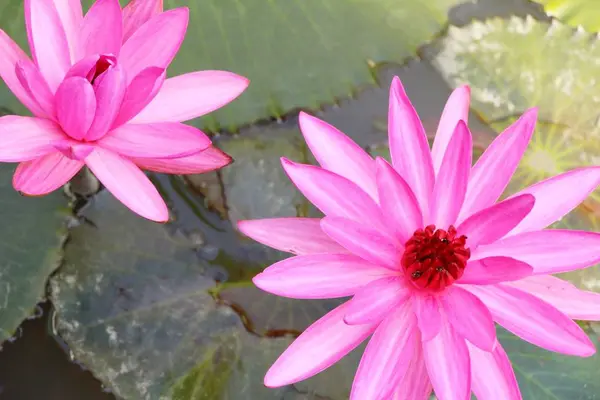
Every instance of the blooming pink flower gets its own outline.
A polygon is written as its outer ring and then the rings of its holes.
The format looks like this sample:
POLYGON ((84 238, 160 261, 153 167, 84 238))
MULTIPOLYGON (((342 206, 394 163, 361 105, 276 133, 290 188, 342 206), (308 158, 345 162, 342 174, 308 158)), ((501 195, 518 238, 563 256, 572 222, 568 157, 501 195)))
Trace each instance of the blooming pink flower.
POLYGON ((427 399, 432 389, 441 400, 469 399, 472 390, 479 400, 522 398, 508 357, 496 338, 495 321, 519 337, 547 350, 584 357, 596 352, 592 342, 571 318, 600 321, 600 295, 580 290, 550 274, 584 268, 600 261, 600 233, 545 228, 577 206, 600 184, 600 167, 579 168, 534 185, 497 203, 517 167, 534 129, 537 110, 530 110, 498 136, 472 168, 472 140, 467 121, 470 93, 468 86, 455 90, 445 107, 431 152, 421 123, 398 78, 394 79, 390 93, 389 116, 389 144, 393 165, 380 158, 373 160, 364 150, 335 128, 307 114, 300 114, 300 128, 321 168, 282 160, 285 171, 303 194, 326 215, 323 219, 289 218, 242 221, 238 227, 247 235, 264 244, 297 255, 270 266, 254 278, 254 283, 265 291, 290 298, 313 299, 353 297, 311 325, 285 351, 266 374, 265 383, 269 388, 293 383, 323 371, 371 336, 355 376, 351 400, 382 399, 401 399, 427 399))
POLYGON ((5 32, 0 29, 0 76, 15 95, 35 117, 7 116, 0 118, 0 162, 20 162, 13 179, 15 189, 29 195, 43 195, 57 189, 73 177, 86 164, 108 190, 133 211, 153 221, 167 221, 168 210, 158 192, 141 169, 178 174, 201 173, 225 166, 231 161, 230 157, 213 147, 209 138, 199 130, 180 123, 208 113, 235 99, 248 85, 247 79, 226 71, 200 71, 166 79, 165 71, 177 52, 184 38, 188 22, 188 8, 180 8, 162 12, 162 0, 134 0, 122 10, 118 0, 97 0, 84 18, 79 0, 25 0, 25 14, 28 39, 33 59, 29 58, 5 32))

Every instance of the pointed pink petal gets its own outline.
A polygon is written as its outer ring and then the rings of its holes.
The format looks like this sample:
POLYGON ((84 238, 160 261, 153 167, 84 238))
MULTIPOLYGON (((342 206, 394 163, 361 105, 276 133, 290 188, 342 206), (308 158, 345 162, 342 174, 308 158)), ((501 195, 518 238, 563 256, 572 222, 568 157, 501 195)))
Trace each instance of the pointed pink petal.
POLYGON ((76 160, 84 161, 87 157, 95 148, 95 146, 87 144, 70 139, 66 139, 62 141, 54 144, 54 147, 60 152, 68 158, 76 160))
POLYGON ((478 247, 472 254, 472 260, 499 255, 514 258, 532 266, 535 274, 552 274, 585 268, 600 262, 600 233, 582 231, 553 229, 534 232, 530 232, 508 237, 488 245, 478 247))
POLYGON ((281 251, 289 252, 298 255, 318 254, 327 253, 347 253, 347 250, 334 241, 322 231, 320 224, 320 219, 314 218, 274 218, 270 219, 247 220, 238 222, 238 229, 247 236, 263 244, 281 251))
POLYGON ((352 325, 370 323, 377 323, 384 319, 390 312, 409 297, 410 292, 402 280, 396 276, 391 276, 373 281, 365 286, 357 292, 349 303, 346 315, 344 319, 346 323, 352 325))
POLYGON ((81 49, 80 58, 91 55, 98 54, 111 54, 118 57, 121 48, 123 27, 121 8, 118 0, 97 0, 91 7, 85 16, 81 27, 80 38, 80 43, 81 49))
POLYGON ((421 345, 417 345, 414 350, 414 353, 409 365, 408 369, 404 375, 403 379, 399 383, 392 386, 388 385, 389 389, 386 391, 389 393, 393 393, 393 400, 429 400, 432 391, 432 387, 425 364, 422 347, 421 345))
POLYGON ((392 161, 394 167, 410 186, 419 202, 420 207, 424 214, 428 215, 429 205, 429 199, 433 191, 434 181, 434 174, 431 156, 425 131, 417 113, 408 98, 398 77, 394 77, 390 90, 388 122, 389 138, 389 144, 392 161))
POLYGON ((198 71, 167 79, 154 99, 138 114, 131 121, 137 123, 145 123, 161 121, 183 122, 209 113, 227 104, 239 96, 249 85, 248 79, 227 71, 198 71))
POLYGON ((415 319, 410 304, 405 304, 393 312, 378 326, 368 344, 362 357, 354 380, 350 397, 350 400, 380 399, 383 391, 388 387, 397 385, 407 372, 416 347, 421 345, 417 340, 418 336, 415 319))
POLYGON ((70 51, 65 32, 53 0, 25 0, 25 14, 29 40, 30 48, 36 63, 49 86, 52 92, 55 92, 62 81, 71 64, 70 51))
POLYGON ((535 296, 552 305, 572 319, 597 321, 600 320, 600 294, 588 291, 580 290, 571 283, 549 275, 531 276, 518 281, 509 283, 509 285, 515 287, 535 296))
POLYGON ((414 313, 416 314, 418 322, 418 326, 422 336, 422 341, 427 341, 431 340, 438 335, 442 324, 440 308, 441 307, 437 296, 422 294, 413 296, 414 313))
POLYGON ((469 355, 465 340, 458 335, 449 323, 443 323, 439 333, 436 337, 428 341, 423 342, 423 350, 426 367, 437 398, 440 400, 466 400, 470 398, 471 388, 471 367, 469 355))
POLYGON ((131 158, 132 161, 142 169, 162 173, 183 175, 188 174, 199 174, 215 170, 229 165, 232 161, 231 157, 214 146, 211 146, 205 150, 188 156, 177 158, 131 158))
POLYGON ((515 228, 509 234, 510 236, 525 232, 535 231, 543 229, 555 222, 559 220, 580 204, 600 185, 600 167, 589 167, 575 169, 540 182, 531 186, 510 197, 514 197, 527 193, 532 195, 537 199, 534 207, 530 214, 515 228))
POLYGON ((94 119, 96 108, 96 99, 93 88, 87 79, 79 77, 73 77, 65 80, 57 90, 55 99, 57 118, 62 128, 68 135, 77 140, 84 138, 90 127, 94 119))
POLYGON ((404 179, 383 159, 378 157, 376 161, 377 170, 376 177, 378 188, 380 205, 384 215, 389 218, 393 229, 400 243, 404 244, 410 239, 416 230, 423 227, 423 217, 417 200, 414 194, 404 179))
POLYGON ((461 336, 471 343, 485 351, 492 351, 496 343, 496 334, 495 325, 490 312, 487 308, 476 296, 465 290, 457 286, 452 286, 445 291, 440 297, 440 303, 445 315, 457 334, 461 336))
POLYGON ((121 65, 115 65, 98 77, 93 84, 97 106, 94 120, 85 137, 86 141, 93 141, 102 138, 110 129, 117 116, 125 94, 126 88, 125 74, 121 65))
POLYGON ((402 246, 397 243, 393 238, 381 233, 377 230, 345 218, 326 216, 321 221, 321 228, 328 236, 352 253, 372 263, 396 270, 401 269, 402 246))
POLYGON ((482 285, 486 285, 518 280, 530 276, 533 272, 533 268, 525 262, 519 261, 509 257, 496 256, 477 260, 469 260, 465 269, 463 276, 459 278, 458 283, 482 285))
POLYGON ((54 4, 56 7, 58 15, 63 27, 70 51, 71 59, 71 65, 79 59, 78 55, 79 51, 80 35, 80 31, 83 20, 83 14, 80 0, 55 0, 54 4))
POLYGON ((113 124, 113 128, 122 125, 138 114, 156 95, 160 89, 165 79, 165 68, 149 67, 140 72, 131 82, 127 88, 126 92, 117 117, 113 124))
POLYGON ((182 7, 158 14, 150 19, 137 30, 132 35, 123 46, 121 50, 120 61, 125 68, 129 82, 144 69, 151 66, 165 68, 170 64, 182 43, 185 35, 189 18, 189 11, 186 7, 182 7), (160 46, 155 45, 160 42, 160 46))
POLYGON ((355 183, 370 195, 373 199, 377 200, 377 189, 375 179, 375 163, 371 156, 347 136, 331 125, 304 112, 300 112, 299 119, 300 128, 310 150, 322 168, 335 173, 355 183))
POLYGON ((334 173, 315 166, 298 164, 282 157, 282 165, 289 177, 307 199, 326 215, 348 218, 357 222, 367 223, 374 228, 387 232, 390 228, 374 200, 354 183, 334 173))
POLYGON ((97 142, 102 147, 124 156, 146 158, 161 158, 171 157, 175 158, 193 154, 208 148, 211 144, 211 139, 195 127, 177 123, 157 123, 153 124, 126 124, 112 131, 97 142))
POLYGON ((431 201, 431 215, 430 220, 438 227, 445 229, 449 226, 455 224, 464 200, 470 173, 472 156, 472 136, 465 122, 461 120, 457 125, 450 141, 443 160, 440 171, 436 179, 433 194, 431 201))
POLYGON ((17 78, 22 86, 26 91, 29 97, 37 103, 43 114, 41 115, 52 120, 56 118, 54 94, 50 90, 47 84, 36 65, 29 60, 21 60, 17 62, 15 71, 17 78))
POLYGON ((576 356, 587 357, 595 353, 594 345, 582 329, 567 316, 551 305, 521 290, 507 285, 500 284, 491 286, 474 286, 468 285, 462 286, 478 297, 488 308, 492 313, 494 320, 508 330, 522 339, 547 350, 576 356))
POLYGON ((285 297, 303 299, 319 299, 344 297, 352 295, 358 290, 372 281, 382 277, 389 276, 392 272, 387 269, 369 263, 353 255, 339 254, 319 254, 313 255, 295 256, 276 263, 269 267, 253 278, 254 285, 265 291, 285 297))
POLYGON ((347 302, 327 314, 306 329, 285 351, 275 362, 266 374, 264 382, 267 387, 280 387, 306 379, 324 370, 334 364, 355 348, 373 332, 376 326, 367 324, 351 326, 344 323, 343 318, 347 308, 347 302))
POLYGON ((83 162, 69 159, 59 152, 54 152, 33 160, 24 162, 19 164, 15 172, 13 179, 13 185, 16 190, 25 194, 35 196, 47 194, 59 188, 68 182, 83 166, 83 162))
POLYGON ((27 108, 36 116, 44 116, 44 112, 38 104, 21 84, 16 74, 16 66, 18 62, 29 64, 30 67, 36 67, 25 53, 20 48, 4 31, 0 29, 0 76, 11 91, 19 100, 27 108))
POLYGON ((470 103, 470 88, 465 85, 454 90, 451 94, 443 110, 435 137, 431 152, 433 165, 436 175, 439 173, 446 150, 456 127, 459 121, 463 121, 468 124, 469 107, 470 103))
POLYGON ((131 0, 123 10, 123 43, 127 41, 134 32, 151 18, 159 13, 163 12, 163 0, 131 0))
POLYGON ((60 127, 50 120, 27 117, 13 116, 8 116, 0 117, 0 162, 18 162, 31 160, 55 151, 53 143, 60 141, 65 138, 60 127))
POLYGON ((472 385, 472 390, 479 400, 520 400, 522 399, 518 384, 510 361, 501 345, 497 343, 493 351, 487 352, 467 343, 468 348, 471 361, 472 385))
POLYGON ((527 147, 534 130, 538 110, 534 108, 527 111, 514 123, 510 126, 495 139, 479 159, 471 171, 467 192, 462 210, 458 221, 462 221, 471 215, 494 204, 504 191, 515 171, 527 147))
POLYGON ((490 207, 482 210, 469 217, 457 228, 458 234, 467 236, 467 246, 473 250, 479 245, 492 243, 502 238, 516 226, 530 213, 533 208, 535 203, 535 198, 531 195, 526 194, 505 200, 490 207))
POLYGON ((126 206, 136 213, 145 218, 158 222, 166 222, 170 216, 166 205, 157 190, 143 172, 130 161, 114 153, 97 147, 85 160, 86 164, 94 174, 111 193, 126 206))

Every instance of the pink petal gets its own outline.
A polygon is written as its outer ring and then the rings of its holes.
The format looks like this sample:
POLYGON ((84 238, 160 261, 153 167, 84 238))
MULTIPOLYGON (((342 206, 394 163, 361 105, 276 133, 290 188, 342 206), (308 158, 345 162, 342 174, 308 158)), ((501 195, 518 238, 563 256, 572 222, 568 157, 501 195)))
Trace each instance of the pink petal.
MULTIPOLYGON (((137 30, 132 35, 123 46, 121 50, 120 61, 124 66, 129 80, 128 83, 144 69, 151 66, 165 68, 170 64, 183 41, 187 27, 189 16, 189 11, 186 7, 182 7, 158 14, 150 19, 137 30), (158 42, 161 46, 156 46, 158 42)), ((190 99, 186 97, 186 102, 190 99)))
POLYGON ((238 222, 238 227, 241 232, 253 239, 263 244, 281 251, 289 252, 298 255, 318 254, 327 253, 347 253, 347 250, 334 241, 322 231, 320 224, 320 219, 314 218, 273 218, 269 219, 247 220, 238 222))
POLYGON ((514 334, 533 344, 548 350, 566 354, 587 357, 595 353, 594 345, 582 329, 567 316, 551 305, 532 295, 510 286, 500 284, 491 286, 472 286, 468 285, 462 286, 478 297, 492 313, 495 321, 514 334))
POLYGON ((52 92, 55 92, 62 81, 71 64, 70 51, 69 47, 63 26, 53 0, 25 0, 25 15, 30 47, 34 59, 52 92))
POLYGON ((0 29, 0 76, 11 91, 19 100, 26 107, 36 116, 44 116, 45 114, 38 104, 21 84, 16 74, 16 66, 18 62, 26 63, 33 67, 35 66, 29 58, 20 48, 4 31, 0 29))
POLYGON ((502 238, 516 226, 530 213, 534 206, 536 198, 529 194, 525 194, 520 196, 514 197, 501 202, 482 210, 467 218, 457 229, 458 233, 467 236, 467 244, 472 250, 478 246, 484 244, 490 244, 502 238))
POLYGON ((353 255, 341 254, 318 254, 292 257, 274 264, 253 278, 254 285, 265 291, 285 297, 303 299, 319 299, 344 297, 352 295, 358 290, 372 281, 392 274, 389 270, 369 263, 353 255))
POLYGON ((97 147, 86 159, 85 162, 94 174, 110 192, 126 206, 136 213, 145 218, 158 222, 166 222, 170 216, 166 205, 153 185, 143 172, 130 161, 114 153, 97 147))
POLYGON ((352 253, 370 262, 395 270, 401 268, 400 262, 402 257, 403 249, 393 238, 381 233, 377 230, 345 218, 326 216, 321 221, 321 228, 328 236, 352 253))
POLYGON ((527 193, 533 195, 536 199, 536 203, 530 214, 515 228, 508 234, 512 236, 524 232, 536 231, 543 229, 562 218, 586 199, 600 184, 600 167, 589 167, 575 169, 540 182, 529 187, 511 197, 513 197, 527 193))
POLYGON ((71 64, 75 63, 79 58, 78 55, 79 51, 80 35, 80 31, 83 20, 83 14, 80 0, 54 0, 54 4, 57 10, 57 13, 62 24, 69 47, 71 59, 71 64))
POLYGON ((465 122, 461 120, 458 122, 445 154, 439 173, 436 179, 431 202, 431 221, 438 227, 445 229, 449 226, 455 224, 464 200, 470 173, 472 156, 472 136, 465 122))
POLYGON ((211 145, 211 139, 195 127, 177 123, 156 123, 154 124, 127 124, 115 129, 98 141, 100 146, 122 155, 130 157, 151 158, 180 157, 196 153, 206 149, 211 145))
POLYGON ((350 400, 381 399, 382 391, 386 388, 399 383, 407 372, 416 347, 421 344, 417 341, 418 335, 415 318, 410 305, 405 304, 391 314, 378 326, 368 344, 362 357, 354 380, 350 397, 350 400))
POLYGON ((418 345, 414 348, 414 353, 407 370, 402 380, 397 384, 389 385, 388 393, 393 393, 393 400, 429 400, 432 390, 431 384, 424 360, 422 346, 418 345))
POLYGON ((100 139, 109 131, 119 112, 126 90, 125 74, 121 65, 116 65, 108 68, 103 74, 96 78, 93 84, 97 103, 95 117, 91 126, 85 137, 86 141, 92 141, 100 139))
POLYGON ((295 163, 282 157, 282 166, 292 181, 304 195, 312 203, 326 215, 348 218, 357 222, 367 222, 372 226, 385 232, 390 229, 377 205, 372 198, 354 183, 336 174, 318 167, 295 163))
POLYGON ((392 227, 400 243, 404 244, 410 239, 416 230, 423 227, 423 217, 417 200, 414 194, 404 179, 382 158, 377 158, 376 163, 377 168, 376 175, 379 197, 379 201, 384 215, 390 219, 392 227))
POLYGON ((510 361, 501 345, 497 343, 493 351, 487 352, 467 343, 468 348, 471 361, 472 385, 472 390, 479 400, 518 400, 522 399, 518 384, 510 361))
POLYGON ((365 286, 357 292, 349 303, 346 315, 344 319, 346 323, 352 325, 369 323, 377 323, 384 319, 390 312, 409 297, 410 292, 402 280, 396 276, 391 276, 373 281, 365 286))
POLYGON ((159 13, 163 12, 163 0, 131 0, 123 10, 123 42, 126 42, 128 39, 134 32, 151 18, 159 13))
POLYGON ((127 88, 123 101, 120 108, 119 113, 113 124, 113 128, 122 125, 138 114, 155 97, 162 85, 165 79, 165 68, 149 67, 140 72, 131 82, 127 88))
POLYGON ((190 73, 167 79, 154 99, 138 114, 131 120, 136 123, 145 123, 162 121, 183 122, 209 113, 227 104, 239 96, 249 85, 248 79, 227 71, 211 71, 207 70, 190 73))
POLYGON ((65 80, 60 86, 57 91, 55 100, 57 117, 63 130, 71 137, 77 140, 83 139, 88 131, 94 119, 96 108, 96 99, 93 88, 87 79, 79 77, 73 77, 65 80))
POLYGON ((456 127, 459 121, 468 122, 470 99, 470 88, 465 85, 454 90, 450 96, 443 110, 435 137, 431 152, 433 165, 436 175, 439 173, 446 150, 456 127))
POLYGON ((134 163, 143 169, 156 172, 182 175, 187 174, 199 174, 215 170, 223 167, 229 165, 232 161, 231 157, 214 146, 212 146, 203 151, 186 157, 161 159, 162 158, 130 158, 134 163))
POLYGON ((306 379, 326 369, 338 361, 365 340, 375 329, 376 325, 346 325, 343 320, 347 307, 347 303, 345 303, 330 312, 310 326, 296 339, 276 361, 266 374, 264 382, 267 387, 280 387, 306 379))
POLYGON ((96 71, 97 64, 101 57, 110 64, 113 65, 116 63, 116 58, 112 56, 108 56, 106 55, 102 56, 95 54, 84 58, 75 63, 69 70, 65 76, 65 80, 74 77, 79 77, 84 78, 90 81, 93 79, 96 71))
POLYGON ((20 163, 17 168, 13 180, 13 185, 16 190, 27 195, 37 196, 47 194, 59 188, 68 182, 83 166, 83 162, 70 159, 58 152, 54 152, 33 160, 20 163))
POLYGON ((429 199, 433 191, 434 181, 434 174, 431 156, 426 134, 418 115, 407 96, 398 77, 394 77, 390 90, 388 123, 390 152, 394 167, 410 186, 419 202, 421 210, 427 216, 429 208, 429 199))
POLYGON ((304 112, 300 112, 299 119, 299 125, 309 148, 322 168, 335 173, 355 183, 370 195, 373 199, 377 200, 377 188, 375 178, 375 162, 369 154, 343 133, 331 125, 304 112))
POLYGON ((428 373, 436 395, 439 400, 469 400, 471 391, 471 368, 469 354, 465 340, 458 336, 450 324, 445 322, 442 326, 438 335, 434 338, 428 341, 423 342, 424 358, 428 373))
POLYGON ((95 148, 95 146, 87 144, 70 139, 66 139, 62 141, 54 144, 54 147, 60 152, 67 157, 71 159, 77 160, 84 161, 87 157, 95 148))
POLYGON ((496 334, 495 325, 490 312, 484 304, 475 296, 469 292, 457 286, 452 286, 439 297, 441 305, 445 315, 457 334, 476 346, 485 351, 492 351, 496 343, 496 334))
POLYGON ((515 287, 535 296, 557 308, 560 311, 573 319, 582 320, 589 320, 596 321, 600 320, 600 294, 588 291, 580 290, 571 283, 549 275, 540 275, 526 278, 518 281, 512 282, 508 285, 515 287))
POLYGON ((497 137, 489 146, 472 169, 465 199, 458 221, 462 221, 471 215, 494 204, 504 191, 515 171, 527 147, 534 130, 537 116, 537 109, 533 108, 524 113, 520 118, 497 137))
POLYGON ((523 233, 518 235, 505 238, 492 244, 478 247, 472 254, 472 259, 479 259, 498 255, 515 258, 532 266, 535 274, 552 274, 585 268, 600 262, 600 233, 592 232, 557 229, 523 233))
POLYGON ((64 136, 59 126, 50 120, 27 117, 13 116, 8 116, 0 117, 0 161, 5 162, 18 162, 31 160, 55 151, 53 143, 62 140, 64 136))
POLYGON ((530 276, 533 272, 533 268, 525 262, 519 261, 509 257, 497 256, 485 258, 478 260, 469 260, 462 276, 457 283, 466 284, 487 285, 510 281, 515 281, 530 276))
POLYGON ((441 307, 437 296, 424 294, 414 295, 413 298, 414 313, 416 314, 418 322, 418 326, 422 336, 422 341, 427 341, 431 340, 439 334, 442 322, 440 308, 441 307))
POLYGON ((41 110, 40 115, 50 119, 55 119, 55 102, 54 95, 50 90, 47 84, 36 65, 29 60, 21 60, 17 62, 15 71, 17 78, 27 93, 29 97, 35 101, 41 110))
POLYGON ((81 27, 80 38, 80 43, 81 49, 80 58, 91 55, 98 54, 111 54, 118 57, 121 48, 123 32, 123 25, 121 8, 118 0, 96 0, 85 16, 81 27))

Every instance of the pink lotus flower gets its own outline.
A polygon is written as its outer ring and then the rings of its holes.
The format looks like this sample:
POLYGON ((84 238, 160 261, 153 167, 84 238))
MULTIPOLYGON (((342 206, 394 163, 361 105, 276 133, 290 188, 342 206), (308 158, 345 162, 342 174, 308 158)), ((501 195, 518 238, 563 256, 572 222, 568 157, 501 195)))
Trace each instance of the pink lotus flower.
POLYGON ((247 79, 226 71, 203 71, 190 73, 165 80, 165 71, 177 52, 184 38, 188 22, 188 8, 180 8, 162 12, 162 0, 134 0, 122 10, 117 0, 97 0, 84 18, 79 0, 25 0, 25 15, 32 60, 0 29, 0 76, 15 95, 35 117, 7 116, 0 118, 0 162, 20 162, 13 179, 14 189, 29 195, 44 195, 60 187, 72 178, 86 164, 108 190, 133 211, 151 220, 164 221, 168 220, 168 209, 157 191, 141 169, 178 174, 201 173, 230 164, 230 157, 213 147, 209 138, 199 130, 180 123, 208 113, 235 99, 248 85, 247 79))
POLYGON ((300 127, 321 168, 282 160, 285 171, 303 194, 326 215, 323 219, 289 218, 243 221, 238 226, 247 235, 268 246, 297 255, 270 266, 254 278, 254 283, 265 291, 290 298, 313 299, 353 297, 308 327, 277 360, 265 377, 266 386, 277 387, 306 379, 334 364, 371 335, 354 380, 350 399, 427 399, 432 389, 441 400, 470 399, 471 390, 480 400, 522 398, 508 357, 496 338, 495 321, 519 337, 545 349, 586 358, 595 352, 594 344, 571 318, 600 321, 600 295, 579 290, 551 274, 584 268, 600 261, 600 233, 543 229, 575 208, 600 184, 600 167, 579 168, 534 185, 497 203, 517 167, 534 129, 537 110, 531 109, 496 138, 476 164, 471 168, 472 140, 467 121, 470 93, 467 86, 453 92, 444 110, 431 153, 422 124, 397 77, 392 83, 389 108, 389 143, 393 165, 380 158, 373 160, 365 151, 334 127, 304 113, 300 115, 300 127))

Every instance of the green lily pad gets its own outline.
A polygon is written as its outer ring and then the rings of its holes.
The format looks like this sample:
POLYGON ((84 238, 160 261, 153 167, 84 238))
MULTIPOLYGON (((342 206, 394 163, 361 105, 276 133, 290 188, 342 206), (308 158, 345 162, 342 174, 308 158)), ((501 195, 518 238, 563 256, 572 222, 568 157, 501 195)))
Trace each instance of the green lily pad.
POLYGON ((543 5, 544 10, 547 14, 560 20, 574 27, 581 26, 587 30, 593 32, 600 30, 600 8, 598 2, 594 0, 533 0, 543 5))
MULTIPOLYGON (((433 63, 452 86, 468 83, 472 89, 472 108, 499 133, 529 107, 539 106, 539 120, 532 140, 508 189, 508 193, 512 193, 533 183, 577 167, 587 165, 598 165, 600 161, 600 132, 597 122, 600 115, 600 84, 597 65, 600 65, 600 48, 596 37, 555 21, 550 23, 513 17, 509 20, 492 19, 482 22, 475 22, 463 28, 451 27, 447 36, 433 45, 433 63)), ((600 191, 596 191, 578 208, 552 227, 599 231, 600 191)), ((600 266, 562 275, 582 288, 600 291, 600 266)))
POLYGON ((0 211, 1 226, 0 231, 1 242, 0 275, 0 344, 11 337, 24 319, 31 315, 37 303, 44 298, 47 279, 58 266, 60 262, 62 244, 66 236, 66 220, 70 213, 67 198, 59 191, 44 197, 30 198, 20 196, 11 185, 15 165, 0 164, 0 196, 2 204, 0 211))
MULTIPOLYGON (((396 1, 392 0, 330 0, 322 2, 312 2, 215 0, 203 1, 165 0, 165 8, 188 6, 191 11, 189 29, 181 50, 169 71, 173 75, 204 69, 222 69, 232 71, 248 77, 252 83, 248 90, 232 104, 204 119, 203 124, 208 128, 232 128, 271 116, 278 117, 293 109, 304 107, 317 107, 323 103, 332 102, 336 97, 350 95, 359 85, 375 82, 372 67, 379 62, 400 62, 415 54, 417 48, 429 40, 445 26, 449 9, 458 4, 462 0, 432 0, 425 3, 419 0, 396 1)), ((6 0, 0 8, 0 27, 24 45, 24 26, 21 0, 6 0)), ((5 105, 7 94, 2 93, 0 106, 5 105)))

